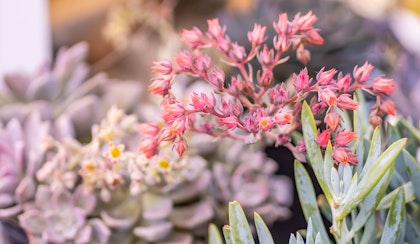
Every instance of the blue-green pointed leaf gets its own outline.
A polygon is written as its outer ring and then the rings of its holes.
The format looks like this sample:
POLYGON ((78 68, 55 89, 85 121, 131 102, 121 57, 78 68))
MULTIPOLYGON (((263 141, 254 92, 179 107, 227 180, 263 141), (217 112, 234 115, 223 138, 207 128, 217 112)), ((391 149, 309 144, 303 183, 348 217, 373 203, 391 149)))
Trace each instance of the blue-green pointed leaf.
POLYGON ((346 202, 341 210, 338 215, 338 219, 342 219, 350 213, 372 190, 380 181, 381 179, 392 165, 395 159, 403 149, 406 143, 406 139, 401 139, 395 142, 387 149, 383 152, 367 171, 364 177, 361 179, 353 196, 353 198, 346 202))
POLYGON ((390 181, 393 169, 392 166, 385 174, 383 178, 379 182, 362 202, 362 206, 355 220, 351 229, 351 232, 355 233, 363 227, 370 217, 375 211, 385 193, 390 181))
MULTIPOLYGON (((377 207, 377 210, 382 210, 389 209, 391 206, 393 199, 395 199, 396 196, 398 192, 399 188, 396 189, 384 196, 377 207)), ((414 188, 412 182, 407 182, 409 183, 404 184, 401 186, 404 190, 405 195, 405 199, 406 203, 410 202, 416 199, 416 194, 415 196, 414 188)))
POLYGON ((231 229, 229 225, 224 225, 222 229, 224 237, 226 244, 235 244, 235 243, 232 236, 231 231, 231 229))
POLYGON ((320 232, 322 240, 326 243, 329 239, 322 220, 320 212, 317 205, 315 193, 310 177, 308 173, 301 162, 295 161, 295 178, 298 195, 305 218, 308 221, 310 217, 314 228, 315 232, 320 232))
POLYGON ((420 131, 416 128, 408 121, 404 119, 401 119, 402 124, 409 130, 410 134, 414 136, 419 142, 420 140, 420 131))
POLYGON ((297 244, 297 240, 294 234, 291 234, 289 240, 289 244, 297 244))
POLYGON ((238 243, 244 244, 245 243, 254 243, 254 241, 248 222, 243 210, 239 203, 236 201, 234 201, 229 203, 229 224, 231 229, 230 230, 233 240, 235 244, 238 243))
POLYGON ((317 202, 322 214, 328 221, 332 223, 332 215, 331 208, 326 199, 324 195, 323 194, 319 194, 317 198, 317 202))
POLYGON ((355 131, 358 138, 362 138, 367 136, 367 138, 369 138, 371 131, 371 127, 368 121, 369 121, 369 114, 367 110, 366 102, 362 91, 358 88, 355 93, 354 98, 359 104, 357 108, 354 112, 353 121, 354 119, 353 125, 354 123, 354 131, 355 131))
POLYGON ((380 244, 397 243, 397 242, 405 227, 405 196, 404 191, 401 187, 398 191, 397 195, 393 202, 389 211, 386 219, 385 224, 380 242, 380 244))
POLYGON ((358 160, 358 164, 355 166, 357 174, 360 175, 364 167, 366 160, 367 162, 367 158, 369 151, 370 145, 370 141, 367 140, 363 138, 359 138, 355 140, 357 140, 357 144, 356 155, 358 160))
POLYGON ((259 241, 259 243, 274 244, 274 240, 273 239, 270 231, 264 221, 259 214, 255 213, 254 214, 254 220, 256 228, 259 241))
POLYGON ((377 159, 381 153, 382 151, 382 144, 380 128, 378 126, 374 131, 371 141, 370 146, 370 148, 367 159, 365 163, 361 175, 360 173, 360 177, 361 179, 365 175, 372 165, 377 159))
POLYGON ((221 235, 216 225, 210 223, 208 232, 209 239, 208 243, 213 244, 223 244, 222 236, 221 235))
POLYGON ((410 179, 414 188, 414 191, 417 197, 417 199, 420 199, 420 167, 418 163, 414 157, 409 154, 409 152, 405 150, 403 150, 403 155, 405 166, 406 164, 406 169, 408 176, 410 179))
POLYGON ((321 150, 319 146, 315 141, 318 135, 317 127, 316 126, 314 117, 310 108, 308 104, 304 101, 302 108, 302 118, 301 116, 303 135, 306 149, 309 160, 317 180, 329 203, 332 204, 332 198, 327 184, 325 180, 324 171, 324 161, 322 155, 321 150))

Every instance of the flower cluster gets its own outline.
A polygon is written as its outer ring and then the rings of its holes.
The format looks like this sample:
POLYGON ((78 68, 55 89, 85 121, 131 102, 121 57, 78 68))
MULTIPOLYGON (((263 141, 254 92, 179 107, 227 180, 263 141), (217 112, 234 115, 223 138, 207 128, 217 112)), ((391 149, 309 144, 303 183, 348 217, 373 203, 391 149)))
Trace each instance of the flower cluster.
POLYGON ((321 69, 313 78, 306 68, 293 75, 287 83, 275 79, 274 69, 288 60, 287 51, 296 50, 297 58, 306 65, 311 55, 304 45, 309 44, 319 45, 324 42, 317 29, 312 26, 318 18, 310 12, 305 15, 297 14, 292 21, 288 20, 287 14, 280 14, 278 21, 273 23, 276 34, 273 39, 271 48, 266 44, 267 36, 265 36, 266 27, 256 24, 253 30, 248 33, 248 39, 252 46, 250 51, 246 52, 244 47, 230 40, 226 33, 226 27, 220 25, 218 19, 208 20, 208 31, 204 34, 197 28, 182 31, 182 39, 192 49, 182 51, 174 56, 174 63, 169 61, 155 62, 151 70, 161 75, 153 79, 148 88, 151 93, 162 96, 161 117, 165 125, 159 129, 151 124, 145 125, 151 133, 142 140, 140 150, 150 157, 158 153, 160 144, 164 142, 173 142, 173 146, 181 157, 188 147, 184 133, 190 131, 207 134, 217 137, 228 137, 242 140, 251 144, 262 138, 274 139, 275 144, 286 146, 297 156, 304 151, 304 145, 301 141, 294 146, 291 142, 291 133, 299 128, 302 122, 299 117, 303 100, 308 100, 314 115, 325 116, 326 129, 321 132, 315 141, 322 147, 326 147, 328 141, 332 141, 334 148, 334 159, 339 163, 357 164, 357 159, 347 146, 355 137, 355 132, 343 130, 340 110, 357 110, 358 102, 350 95, 359 88, 377 97, 377 105, 373 108, 369 122, 375 127, 380 124, 383 116, 387 114, 395 115, 394 104, 383 98, 396 90, 393 80, 380 76, 370 81, 370 75, 374 67, 367 62, 361 67, 356 66, 352 75, 339 72, 335 69, 321 69), (185 74, 201 78, 211 85, 211 89, 205 92, 191 94, 187 104, 175 95, 172 88, 176 75, 185 74), (201 50, 212 47, 216 49, 225 63, 235 68, 237 72, 229 77, 217 66, 212 66, 211 58, 201 50), (256 60, 260 65, 257 70, 250 64, 256 60))

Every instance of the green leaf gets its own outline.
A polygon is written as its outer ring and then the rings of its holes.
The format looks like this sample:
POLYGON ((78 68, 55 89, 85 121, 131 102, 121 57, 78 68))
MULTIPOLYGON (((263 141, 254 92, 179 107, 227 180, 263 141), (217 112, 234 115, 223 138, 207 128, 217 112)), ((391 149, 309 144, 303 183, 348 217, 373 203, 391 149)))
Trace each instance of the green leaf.
POLYGON ((301 162, 295 161, 295 165, 294 169, 295 173, 295 178, 298 195, 305 218, 307 221, 311 218, 315 231, 321 233, 321 239, 326 243, 329 238, 324 226, 319 209, 318 208, 315 193, 310 177, 308 173, 301 162))
POLYGON ((380 155, 382 151, 382 146, 381 133, 379 127, 377 127, 374 131, 371 141, 370 146, 370 148, 367 159, 365 163, 361 174, 360 175, 360 179, 364 178, 363 177, 367 172, 380 155))
POLYGON ((403 153, 404 163, 405 163, 408 176, 410 179, 414 188, 414 191, 417 197, 417 199, 420 199, 420 167, 418 163, 414 157, 407 151, 403 149, 403 153))
POLYGON ((226 244, 235 244, 231 231, 231 229, 229 225, 224 225, 222 229, 224 237, 226 244))
POLYGON ((369 113, 367 110, 366 102, 363 93, 360 89, 357 89, 355 93, 354 98, 359 104, 353 114, 353 122, 354 126, 353 126, 355 133, 356 131, 357 138, 361 138, 365 137, 369 138, 371 132, 371 128, 372 128, 368 122, 369 120, 369 113))
MULTIPOLYGON (((380 202, 377 208, 377 210, 382 210, 389 209, 391 206, 393 199, 395 199, 396 196, 398 192, 399 188, 398 188, 384 196, 380 202)), ((408 182, 408 183, 402 185, 401 187, 403 187, 405 195, 405 199, 406 203, 410 202, 416 199, 416 197, 413 186, 412 182, 408 182)))
POLYGON ((221 235, 216 225, 212 224, 209 225, 208 233, 209 239, 208 243, 215 244, 223 244, 222 236, 221 235))
POLYGON ((317 127, 316 126, 314 117, 310 108, 308 104, 304 101, 302 109, 302 118, 301 116, 303 135, 306 149, 309 160, 318 182, 328 201, 331 205, 333 202, 332 197, 328 187, 324 173, 324 161, 322 156, 321 149, 315 141, 318 135, 317 127))
POLYGON ((294 234, 291 234, 289 240, 289 244, 297 244, 297 240, 294 234))
POLYGON ((239 243, 244 244, 250 243, 254 243, 254 240, 246 217, 242 208, 238 202, 234 201, 229 203, 229 224, 231 228, 230 230, 233 240, 235 244, 239 243))
POLYGON ((351 232, 355 233, 363 227, 370 217, 375 211, 385 193, 390 181, 393 169, 392 166, 385 174, 383 178, 381 178, 379 182, 362 202, 362 206, 355 220, 351 229, 351 232))
POLYGON ((259 243, 270 244, 274 244, 274 240, 273 239, 270 231, 264 221, 259 214, 255 212, 254 215, 254 220, 258 236, 259 242, 259 243))
POLYGON ((395 142, 383 153, 378 158, 367 171, 364 177, 361 179, 353 196, 354 197, 347 201, 338 214, 338 218, 342 219, 350 213, 372 190, 379 182, 388 170, 392 166, 395 159, 401 151, 406 143, 406 139, 401 139, 395 142))
POLYGON ((399 240, 400 235, 403 233, 405 226, 405 198, 404 189, 400 188, 395 199, 393 201, 390 209, 388 213, 380 242, 380 244, 395 243, 399 240))
POLYGON ((410 134, 414 136, 419 142, 420 140, 420 131, 413 126, 410 122, 404 119, 401 119, 401 123, 409 130, 410 134))

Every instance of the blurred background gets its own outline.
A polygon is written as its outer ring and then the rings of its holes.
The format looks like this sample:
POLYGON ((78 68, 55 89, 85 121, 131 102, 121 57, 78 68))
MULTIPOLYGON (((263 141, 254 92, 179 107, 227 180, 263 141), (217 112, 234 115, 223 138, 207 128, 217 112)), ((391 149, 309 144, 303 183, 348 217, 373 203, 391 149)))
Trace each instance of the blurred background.
MULTIPOLYGON (((377 74, 385 73, 394 78, 400 88, 394 98, 402 115, 410 116, 417 120, 420 118, 420 53, 420 0, 254 0, 48 0, 16 0, 12 1, 0 0, 0 78, 10 72, 19 72, 34 73, 46 62, 50 62, 61 47, 83 42, 87 43, 89 48, 87 59, 89 66, 89 77, 104 71, 113 82, 130 81, 142 88, 152 76, 150 69, 153 60, 170 59, 173 54, 184 48, 178 35, 182 29, 196 26, 203 30, 207 27, 206 19, 218 17, 232 39, 243 45, 247 44, 247 33, 256 22, 268 26, 268 35, 270 40, 272 22, 277 20, 279 12, 288 12, 290 17, 299 12, 305 13, 311 10, 320 18, 315 25, 325 40, 324 46, 310 48, 313 57, 308 66, 310 70, 315 71, 324 67, 333 68, 350 73, 355 65, 361 65, 367 60, 375 65, 377 74)), ((288 239, 290 233, 306 226, 295 195, 292 218, 275 224, 275 238, 280 242, 288 239)), ((267 147, 266 153, 281 165, 278 174, 286 174, 292 176, 292 155, 286 150, 276 150, 267 147)), ((293 60, 276 74, 279 80, 285 79, 303 67, 297 61, 293 60)))

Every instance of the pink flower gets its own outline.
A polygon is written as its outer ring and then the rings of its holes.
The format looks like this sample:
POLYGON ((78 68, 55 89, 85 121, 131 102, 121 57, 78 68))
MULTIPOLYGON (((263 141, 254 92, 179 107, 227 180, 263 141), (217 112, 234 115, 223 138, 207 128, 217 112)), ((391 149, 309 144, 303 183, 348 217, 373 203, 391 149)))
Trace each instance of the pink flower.
POLYGON ((324 71, 324 68, 322 68, 317 75, 317 80, 319 84, 324 86, 328 85, 332 82, 333 78, 337 72, 337 70, 335 69, 331 69, 327 71, 324 71))
POLYGON ((366 61, 364 65, 360 67, 356 66, 355 67, 353 71, 353 76, 358 83, 365 83, 369 78, 371 73, 374 68, 374 66, 373 66, 367 62, 366 61))
POLYGON ((281 52, 285 52, 286 51, 290 48, 291 44, 289 41, 289 39, 284 35, 276 35, 278 36, 274 36, 273 40, 273 44, 275 49, 281 52))
POLYGON ((358 106, 358 102, 357 101, 352 99, 349 94, 343 94, 338 97, 338 102, 337 106, 340 108, 348 110, 356 110, 358 106))
POLYGON ((275 30, 279 35, 286 36, 289 31, 290 26, 290 22, 289 24, 287 13, 281 13, 283 14, 279 14, 279 19, 278 21, 273 23, 273 26, 275 30))
POLYGON ((348 92, 349 88, 350 88, 351 78, 349 74, 347 74, 343 77, 341 72, 338 76, 336 84, 338 88, 344 92, 348 92))
POLYGON ((157 77, 152 79, 152 83, 148 86, 148 91, 152 94, 154 94, 164 96, 168 94, 169 94, 170 84, 172 77, 168 78, 169 77, 157 77))
POLYGON ((356 132, 350 131, 339 131, 335 139, 335 143, 340 146, 344 146, 351 142, 352 141, 356 138, 356 132))
POLYGON ((317 17, 311 12, 313 11, 309 11, 306 15, 302 16, 301 16, 299 12, 295 17, 292 23, 292 24, 300 30, 302 31, 306 31, 312 29, 313 24, 317 21, 317 17))
POLYGON ((272 49, 268 49, 267 45, 264 45, 262 51, 257 54, 258 61, 263 65, 266 66, 268 66, 272 64, 274 55, 274 51, 272 49))
POLYGON ((186 123, 185 119, 181 117, 182 118, 175 119, 170 126, 171 133, 177 136, 185 132, 186 128, 186 123))
POLYGON ((140 134, 146 135, 153 136, 157 135, 159 131, 159 127, 157 123, 153 122, 149 122, 151 123, 143 123, 139 124, 139 130, 140 134))
POLYGON ((341 117, 340 116, 338 113, 332 112, 333 113, 328 113, 325 117, 324 121, 329 128, 334 132, 336 131, 339 125, 341 117))
POLYGON ((154 138, 150 137, 147 137, 142 139, 138 147, 139 151, 143 153, 147 158, 150 158, 157 154, 158 143, 154 138))
POLYGON ((297 75, 293 74, 293 84, 297 92, 301 92, 302 91, 306 88, 309 87, 309 84, 311 80, 309 79, 308 72, 306 68, 305 68, 297 75))
POLYGON ((164 75, 167 75, 172 73, 172 63, 168 60, 164 60, 166 61, 156 62, 154 60, 153 64, 152 69, 151 67, 152 72, 156 73, 160 73, 164 75))
POLYGON ((237 126, 239 121, 237 117, 235 116, 228 116, 230 117, 220 118, 222 117, 217 118, 218 122, 221 124, 225 125, 229 128, 236 128, 237 126))
POLYGON ((271 129, 274 124, 273 120, 269 117, 263 117, 261 118, 260 119, 258 125, 260 129, 264 130, 262 131, 267 131, 271 129))
POLYGON ((274 117, 275 120, 278 125, 282 125, 291 124, 293 121, 294 117, 292 113, 290 112, 278 112, 274 117))
POLYGON ((260 85, 264 87, 269 87, 272 83, 274 78, 273 73, 271 69, 264 69, 261 76, 259 72, 257 72, 257 78, 260 85))
POLYGON ((215 86, 219 88, 223 86, 224 84, 225 78, 225 74, 222 70, 217 67, 215 67, 211 72, 209 79, 209 82, 215 86))
POLYGON ((373 80, 372 88, 373 92, 377 93, 381 93, 386 95, 390 95, 392 93, 397 89, 395 84, 393 80, 392 79, 388 79, 382 77, 378 77, 373 80))
POLYGON ((284 83, 281 83, 279 86, 278 84, 273 87, 269 89, 268 88, 268 93, 270 100, 271 103, 277 105, 275 104, 280 104, 285 102, 289 97, 289 94, 284 83))
POLYGON ((166 100, 165 99, 162 103, 162 109, 161 116, 165 123, 168 124, 172 124, 173 121, 178 118, 184 115, 185 111, 185 109, 183 105, 179 102, 169 102, 166 100))
POLYGON ((193 67, 197 70, 201 72, 207 72, 211 65, 211 60, 209 56, 204 54, 198 53, 196 57, 193 64, 193 67))
POLYGON ((254 24, 254 28, 253 28, 252 32, 248 32, 248 39, 250 43, 254 46, 258 46, 264 43, 267 38, 266 38, 265 34, 266 30, 266 26, 262 26, 258 24, 254 24))
POLYGON ((214 110, 215 105, 216 101, 214 96, 213 93, 211 97, 208 97, 205 93, 201 93, 199 96, 198 94, 194 92, 191 97, 192 102, 191 106, 192 105, 196 110, 208 113, 214 110))
POLYGON ((315 45, 319 45, 323 44, 324 40, 319 34, 316 30, 313 29, 308 31, 304 33, 303 32, 304 38, 304 39, 307 43, 315 45))
POLYGON ((394 117, 395 113, 395 106, 393 102, 389 100, 388 100, 384 102, 379 106, 381 107, 379 107, 382 112, 386 114, 393 115, 394 117))
POLYGON ((181 52, 177 54, 176 54, 174 58, 176 63, 177 63, 180 68, 181 69, 185 71, 191 71, 193 67, 194 60, 192 54, 185 50, 181 52))
POLYGON ((231 49, 234 58, 239 62, 243 62, 246 57, 245 48, 242 46, 241 46, 236 42, 232 44, 232 51, 231 49))
POLYGON ((189 46, 193 48, 196 48, 201 46, 204 44, 203 41, 203 36, 201 31, 196 27, 195 27, 191 30, 189 30, 183 29, 181 36, 181 39, 189 46))
POLYGON ((325 103, 329 106, 332 106, 336 104, 337 100, 336 94, 332 89, 328 87, 328 88, 321 89, 323 88, 318 88, 318 96, 319 100, 325 103))
POLYGON ((357 165, 357 157, 348 149, 343 148, 339 147, 341 148, 335 148, 333 154, 333 158, 339 163, 345 164, 349 163, 353 165, 357 165))
POLYGON ((318 135, 318 136, 315 141, 316 141, 316 142, 320 147, 325 148, 328 144, 328 143, 330 140, 331 135, 328 129, 327 129, 323 131, 318 135))
POLYGON ((220 25, 219 20, 218 18, 213 18, 215 19, 207 20, 208 26, 208 33, 210 37, 217 39, 223 37, 225 33, 226 27, 223 27, 223 29, 220 25))

